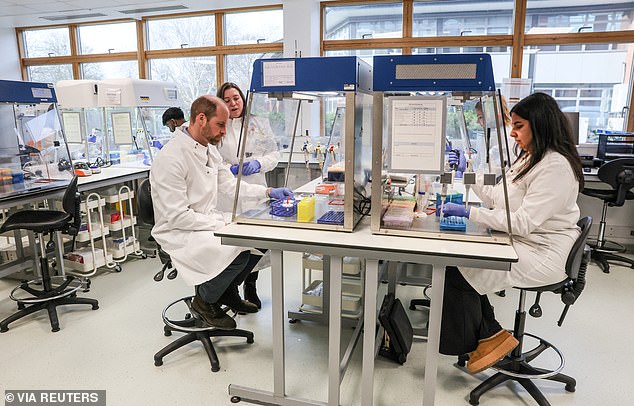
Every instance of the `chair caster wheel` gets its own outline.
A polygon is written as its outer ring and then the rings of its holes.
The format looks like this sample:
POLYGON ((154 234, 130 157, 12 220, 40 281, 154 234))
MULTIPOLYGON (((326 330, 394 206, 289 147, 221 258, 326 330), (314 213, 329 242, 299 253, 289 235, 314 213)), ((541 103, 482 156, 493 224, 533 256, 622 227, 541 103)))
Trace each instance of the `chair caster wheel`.
POLYGON ((217 372, 221 369, 219 368, 221 367, 213 365, 211 368, 211 371, 213 372, 217 372))
POLYGON ((186 313, 188 314, 185 314, 184 318, 187 320, 192 318, 192 317, 191 313, 186 313))
POLYGON ((246 341, 246 342, 250 344, 254 343, 254 338, 252 337, 248 337, 246 341))
POLYGON ((298 320, 296 319, 289 319, 289 321, 287 321, 291 324, 293 324, 297 323, 298 320))
POLYGON ((242 399, 238 396, 232 396, 230 400, 232 404, 233 403, 239 403, 241 400, 242 399))
POLYGON ((52 332, 56 332, 60 331, 60 328, 59 327, 55 327, 51 329, 52 332))
POLYGON ((122 267, 120 265, 116 265, 114 269, 117 272, 122 272, 122 267))
POLYGON ((99 307, 98 305, 93 305, 92 308, 92 310, 96 310, 100 308, 99 307))
POLYGON ((566 384, 565 389, 567 392, 571 392, 571 393, 576 391, 576 389, 575 385, 570 384, 566 384))
POLYGON ((163 364, 162 360, 155 360, 154 365, 158 367, 163 365, 163 364))

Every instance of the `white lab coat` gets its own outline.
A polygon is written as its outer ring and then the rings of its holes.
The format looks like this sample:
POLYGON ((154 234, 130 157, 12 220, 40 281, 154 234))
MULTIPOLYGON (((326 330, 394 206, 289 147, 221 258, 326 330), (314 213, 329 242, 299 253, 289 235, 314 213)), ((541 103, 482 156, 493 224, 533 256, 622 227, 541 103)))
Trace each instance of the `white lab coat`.
MULTIPOLYGON (((559 153, 548 151, 540 162, 518 182, 512 182, 525 161, 519 159, 511 168, 507 177, 511 223, 514 245, 520 261, 512 265, 509 272, 465 268, 461 269, 462 274, 475 290, 482 294, 498 291, 510 287, 535 287, 557 283, 566 278, 565 263, 571 248, 581 231, 576 225, 580 212, 576 202, 579 186, 572 169, 565 157, 559 153)), ((470 220, 496 230, 507 231, 507 220, 504 205, 503 184, 492 186, 473 187, 475 192, 488 208, 471 208, 470 220)))
MULTIPOLYGON (((174 136, 158 153, 152 165, 150 173, 155 220, 152 235, 165 251, 170 255, 175 267, 186 282, 191 285, 198 285, 216 276, 227 267, 244 248, 222 245, 219 238, 214 236, 214 231, 219 230, 227 223, 223 212, 217 209, 218 199, 233 200, 237 180, 226 165, 222 164, 222 159, 214 146, 204 146, 193 140, 187 132, 187 126, 182 126, 175 131, 174 136)), ((266 195, 265 186, 242 183, 241 194, 253 198, 266 195)))
MULTIPOLYGON (((247 176, 243 175, 242 180, 249 183, 267 186, 266 182, 265 173, 270 171, 277 166, 281 156, 271 128, 269 124, 268 119, 264 118, 251 116, 249 119, 249 130, 247 134, 247 142, 245 152, 244 162, 254 160, 258 160, 261 165, 260 172, 247 176)), ((239 164, 240 159, 239 152, 240 131, 242 124, 242 118, 229 119, 227 126, 227 133, 222 142, 216 146, 224 162, 230 166, 234 164, 239 164)), ((253 207, 257 204, 257 200, 247 199, 241 194, 239 200, 238 209, 238 213, 253 207)), ((224 204, 221 209, 231 211, 232 209, 233 199, 231 199, 231 206, 226 208, 224 204)))

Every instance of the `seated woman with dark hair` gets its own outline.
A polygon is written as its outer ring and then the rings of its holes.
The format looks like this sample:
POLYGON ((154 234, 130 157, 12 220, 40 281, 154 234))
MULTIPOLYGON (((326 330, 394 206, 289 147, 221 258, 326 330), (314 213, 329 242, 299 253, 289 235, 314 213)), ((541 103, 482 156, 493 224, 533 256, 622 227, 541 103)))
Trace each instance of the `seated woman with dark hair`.
MULTIPOLYGON (((498 323, 486 295, 510 287, 538 287, 560 282, 566 278, 565 265, 568 254, 580 232, 576 224, 580 213, 576 201, 579 190, 583 188, 582 166, 575 147, 569 123, 552 97, 543 93, 535 93, 523 99, 511 109, 512 128, 510 133, 520 150, 518 158, 512 165, 506 178, 514 247, 520 260, 507 272, 464 268, 447 267, 441 334, 440 352, 449 355, 469 354, 468 370, 474 374, 493 365, 518 345, 518 341, 498 323)), ((503 185, 501 181, 496 186, 478 186, 473 189, 488 208, 466 208, 462 205, 446 203, 443 212, 445 216, 458 215, 494 230, 507 231, 507 221, 503 185)))

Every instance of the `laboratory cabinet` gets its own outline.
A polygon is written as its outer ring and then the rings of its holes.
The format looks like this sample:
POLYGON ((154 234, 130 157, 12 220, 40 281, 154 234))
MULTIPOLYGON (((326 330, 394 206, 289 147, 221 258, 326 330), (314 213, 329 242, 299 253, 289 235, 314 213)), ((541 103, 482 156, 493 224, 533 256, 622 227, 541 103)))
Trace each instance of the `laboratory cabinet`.
POLYGON ((503 205, 507 213, 506 232, 511 230, 506 179, 512 152, 513 140, 509 138, 503 122, 500 95, 496 91, 490 54, 435 54, 428 55, 374 56, 372 205, 371 226, 373 233, 508 244, 512 243, 510 233, 494 231, 469 221, 467 217, 445 216, 444 205, 448 202, 469 206, 482 204, 474 190, 499 184, 503 185, 503 205))
POLYGON ((176 85, 170 82, 139 79, 123 78, 93 81, 89 80, 69 80, 57 82, 56 89, 59 95, 62 112, 62 121, 67 133, 72 135, 69 141, 73 147, 71 152, 75 161, 87 163, 94 173, 104 166, 135 167, 150 166, 154 155, 171 139, 171 132, 162 124, 162 114, 169 107, 178 106, 179 100, 176 85))
POLYGON ((72 177, 72 167, 67 142, 60 121, 55 91, 52 84, 44 83, 0 80, 0 200, 5 205, 7 201, 31 194, 35 194, 44 190, 58 188, 62 189, 69 184, 72 177))
POLYGON ((99 173, 101 168, 107 165, 106 142, 106 131, 104 109, 98 106, 98 82, 94 80, 61 80, 54 85, 58 98, 58 103, 61 115, 61 120, 68 143, 70 152, 73 162, 83 162, 88 164, 92 173, 99 173))
POLYGON ((370 200, 369 183, 371 170, 372 104, 372 67, 357 57, 316 57, 303 58, 260 59, 254 62, 253 76, 247 99, 247 110, 242 127, 240 139, 238 181, 232 209, 237 223, 272 225, 284 227, 311 228, 351 232, 359 221, 370 200), (262 150, 269 148, 272 142, 287 159, 283 185, 290 186, 289 179, 308 178, 308 182, 294 189, 294 197, 279 200, 249 198, 240 187, 247 177, 242 175, 242 164, 262 150), (308 113, 320 118, 319 134, 312 134, 300 128, 308 113))

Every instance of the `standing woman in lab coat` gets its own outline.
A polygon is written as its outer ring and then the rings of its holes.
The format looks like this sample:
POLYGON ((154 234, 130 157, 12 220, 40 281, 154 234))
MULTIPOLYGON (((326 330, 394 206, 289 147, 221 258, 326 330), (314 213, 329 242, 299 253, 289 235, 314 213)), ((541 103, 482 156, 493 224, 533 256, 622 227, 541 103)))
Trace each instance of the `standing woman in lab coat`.
MULTIPOLYGON (((517 346, 518 341, 496 321, 494 313, 486 295, 509 287, 535 287, 558 283, 566 278, 565 261, 580 231, 576 225, 580 213, 576 201, 578 193, 583 187, 583 171, 573 140, 571 126, 553 98, 543 93, 534 93, 517 103, 511 110, 512 128, 510 134, 519 148, 519 155, 506 176, 512 232, 515 249, 520 260, 507 272, 447 267, 441 334, 441 353, 449 355, 469 354, 468 371, 475 373, 488 368, 517 346)), ((445 216, 458 215, 494 230, 507 231, 507 221, 502 183, 492 186, 473 187, 475 191, 487 207, 467 207, 447 202, 443 211, 445 216)))
MULTIPOLYGON (((249 117, 248 129, 243 128, 246 113, 245 109, 246 101, 243 91, 234 83, 226 82, 217 90, 217 96, 225 101, 230 113, 230 118, 227 124, 227 133, 221 144, 217 145, 218 150, 223 159, 230 167, 231 172, 237 176, 240 162, 240 146, 246 132, 246 141, 244 160, 242 170, 242 180, 248 183, 267 186, 265 173, 272 170, 277 166, 281 156, 267 117, 249 117)), ((261 301, 257 295, 256 284, 258 276, 258 270, 248 276, 244 283, 244 293, 245 299, 261 308, 261 301)), ((241 198, 238 204, 237 212, 244 212, 257 204, 257 200, 241 198)))

